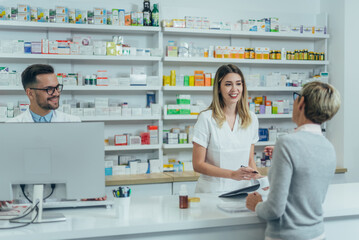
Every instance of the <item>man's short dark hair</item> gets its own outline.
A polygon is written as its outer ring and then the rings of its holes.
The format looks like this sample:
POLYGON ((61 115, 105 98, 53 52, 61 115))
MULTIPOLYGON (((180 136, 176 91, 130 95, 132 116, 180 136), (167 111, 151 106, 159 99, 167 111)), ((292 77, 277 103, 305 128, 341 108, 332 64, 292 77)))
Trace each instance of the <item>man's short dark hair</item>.
POLYGON ((34 85, 37 81, 36 77, 38 76, 36 75, 46 74, 50 74, 54 73, 54 69, 51 65, 43 64, 34 64, 29 66, 22 72, 21 76, 22 80, 22 84, 25 90, 29 87, 34 85))

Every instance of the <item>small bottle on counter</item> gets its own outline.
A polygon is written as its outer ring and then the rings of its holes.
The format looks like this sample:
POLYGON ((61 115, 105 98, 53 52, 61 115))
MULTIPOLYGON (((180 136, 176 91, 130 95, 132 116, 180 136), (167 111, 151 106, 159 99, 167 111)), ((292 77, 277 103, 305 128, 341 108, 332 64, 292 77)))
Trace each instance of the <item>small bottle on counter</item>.
POLYGON ((180 188, 179 197, 179 207, 180 209, 184 209, 188 208, 188 193, 186 185, 182 184, 180 188))

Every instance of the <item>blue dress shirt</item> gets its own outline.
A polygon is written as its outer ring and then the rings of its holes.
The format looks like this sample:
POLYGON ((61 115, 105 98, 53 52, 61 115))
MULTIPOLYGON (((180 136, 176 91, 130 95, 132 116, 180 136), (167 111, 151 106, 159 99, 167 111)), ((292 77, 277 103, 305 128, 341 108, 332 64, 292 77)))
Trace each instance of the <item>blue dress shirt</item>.
POLYGON ((48 123, 51 122, 52 117, 53 115, 53 111, 52 111, 46 115, 45 116, 41 116, 35 113, 30 110, 30 112, 34 121, 34 122, 38 123, 38 122, 42 123, 44 122, 48 123))

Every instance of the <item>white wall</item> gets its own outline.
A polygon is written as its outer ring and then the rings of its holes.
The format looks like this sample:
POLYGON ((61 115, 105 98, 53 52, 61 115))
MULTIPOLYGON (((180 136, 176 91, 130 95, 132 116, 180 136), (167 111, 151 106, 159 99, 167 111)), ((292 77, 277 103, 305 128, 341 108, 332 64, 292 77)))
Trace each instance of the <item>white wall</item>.
POLYGON ((358 79, 355 75, 358 68, 358 61, 355 57, 359 55, 359 50, 356 46, 359 35, 359 28, 355 24, 357 16, 356 10, 359 6, 359 2, 354 0, 337 1, 335 0, 321 0, 321 11, 329 13, 329 32, 331 37, 329 43, 329 59, 330 63, 329 68, 331 82, 340 92, 342 96, 342 106, 336 117, 328 124, 328 137, 333 143, 336 148, 339 166, 348 168, 348 173, 336 176, 335 182, 359 182, 359 159, 355 151, 359 146, 358 141, 356 138, 359 134, 359 130, 357 126, 357 121, 359 114, 356 108, 357 100, 355 97, 359 88, 359 83, 358 79))

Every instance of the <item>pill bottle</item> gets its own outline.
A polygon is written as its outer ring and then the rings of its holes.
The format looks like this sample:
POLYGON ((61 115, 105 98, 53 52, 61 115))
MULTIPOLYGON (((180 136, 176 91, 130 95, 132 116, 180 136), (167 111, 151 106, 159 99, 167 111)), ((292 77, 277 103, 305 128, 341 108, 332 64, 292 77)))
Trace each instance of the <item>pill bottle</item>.
POLYGON ((250 59, 255 59, 255 53, 254 48, 250 48, 249 51, 250 59))
POLYGON ((247 59, 251 58, 250 57, 250 49, 249 48, 245 48, 244 58, 247 59))
POLYGON ((180 209, 184 209, 188 208, 188 193, 186 185, 182 184, 180 188, 179 197, 179 207, 180 209))

